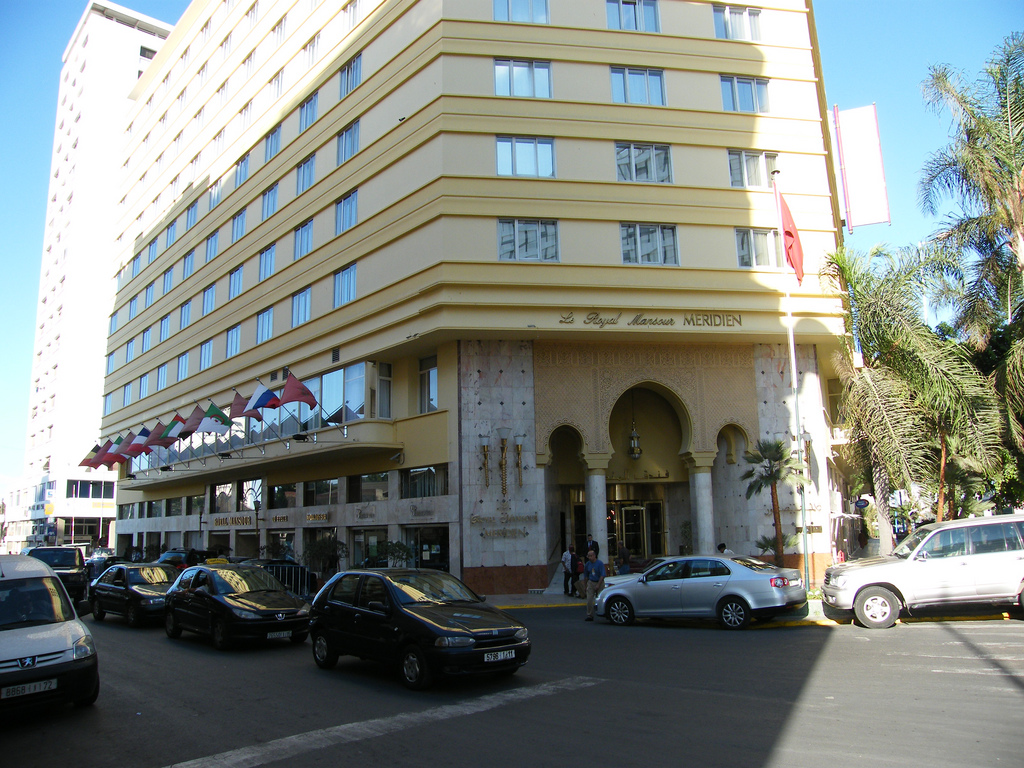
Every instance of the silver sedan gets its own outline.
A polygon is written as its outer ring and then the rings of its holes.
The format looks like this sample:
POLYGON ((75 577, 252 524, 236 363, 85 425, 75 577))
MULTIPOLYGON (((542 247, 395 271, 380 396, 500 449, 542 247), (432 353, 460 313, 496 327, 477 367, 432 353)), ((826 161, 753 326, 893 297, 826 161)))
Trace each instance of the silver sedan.
POLYGON ((642 574, 608 577, 596 603, 596 613, 616 625, 630 625, 637 618, 717 618, 725 628, 734 629, 744 628, 752 617, 769 618, 784 611, 803 606, 806 602, 806 589, 800 572, 795 569, 779 568, 751 557, 695 556, 671 558, 642 574))

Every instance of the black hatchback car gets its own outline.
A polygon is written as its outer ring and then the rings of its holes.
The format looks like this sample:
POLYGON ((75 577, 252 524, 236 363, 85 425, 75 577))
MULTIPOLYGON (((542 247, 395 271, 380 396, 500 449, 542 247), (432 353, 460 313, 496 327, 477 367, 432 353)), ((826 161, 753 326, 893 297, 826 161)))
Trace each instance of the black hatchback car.
POLYGON ((385 569, 349 571, 334 576, 314 598, 310 628, 315 663, 326 670, 335 666, 340 655, 351 655, 398 666, 402 682, 411 689, 426 688, 437 674, 512 673, 527 662, 531 649, 527 628, 513 617, 488 605, 461 581, 445 572, 433 570, 385 569))
POLYGON ((234 640, 287 638, 296 643, 304 642, 308 635, 310 608, 309 603, 289 592, 272 574, 257 566, 207 564, 186 568, 165 594, 165 630, 168 637, 178 638, 184 629, 211 636, 215 647, 222 650, 228 648, 234 640))
POLYGON ((120 563, 107 568, 91 585, 89 597, 94 620, 102 621, 107 612, 125 615, 129 627, 139 627, 146 618, 163 617, 166 591, 179 575, 179 571, 171 565, 120 563))

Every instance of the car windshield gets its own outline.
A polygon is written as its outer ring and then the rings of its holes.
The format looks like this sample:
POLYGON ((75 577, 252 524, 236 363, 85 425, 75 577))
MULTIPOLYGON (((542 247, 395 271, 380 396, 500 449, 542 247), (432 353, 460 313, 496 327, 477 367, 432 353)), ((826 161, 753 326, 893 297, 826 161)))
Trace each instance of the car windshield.
POLYGON ((906 538, 895 547, 893 551, 894 555, 903 559, 908 558, 913 552, 929 534, 931 530, 922 528, 917 530, 906 538))
POLYGON ((217 594, 233 594, 262 591, 285 591, 286 589, 282 583, 266 570, 258 567, 246 567, 234 569, 218 569, 212 570, 213 582, 217 594))
POLYGON ((481 602, 481 599, 459 580, 446 573, 439 571, 438 572, 405 574, 391 578, 399 592, 399 602, 406 604, 421 602, 481 602))
POLYGON ((172 567, 156 565, 129 569, 128 576, 128 581, 130 585, 153 584, 160 584, 172 582, 177 578, 179 572, 172 567))
POLYGON ((93 550, 90 557, 94 559, 100 559, 112 556, 114 555, 114 549, 98 547, 93 550))
POLYGON ((75 613, 57 579, 48 576, 41 577, 6 580, 0 586, 0 632, 20 627, 44 625, 69 621, 75 618, 75 613))
POLYGON ((74 548, 37 549, 30 551, 31 556, 46 563, 52 567, 59 568, 78 567, 82 565, 83 561, 80 549, 74 548))

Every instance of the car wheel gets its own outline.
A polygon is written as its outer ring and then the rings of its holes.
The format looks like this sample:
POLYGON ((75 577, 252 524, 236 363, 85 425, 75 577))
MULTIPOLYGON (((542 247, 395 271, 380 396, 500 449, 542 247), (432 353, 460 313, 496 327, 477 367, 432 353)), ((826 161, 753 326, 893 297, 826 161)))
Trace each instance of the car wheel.
POLYGON ((742 598, 736 597, 726 597, 719 603, 717 612, 720 623, 727 629, 741 629, 747 626, 751 618, 749 605, 742 598))
POLYGON ((103 621, 105 616, 105 612, 102 608, 98 599, 99 598, 93 598, 92 603, 92 615, 95 621, 103 621))
POLYGON ((880 587, 869 587, 861 592, 857 597, 854 606, 854 612, 859 623, 868 628, 877 629, 882 629, 890 627, 895 623, 899 615, 900 607, 899 601, 893 593, 887 589, 880 587))
POLYGON ((73 705, 77 708, 83 708, 94 704, 98 697, 100 685, 98 676, 97 674, 95 685, 91 693, 80 699, 73 700, 73 705))
POLYGON ((214 647, 218 650, 225 650, 229 648, 231 644, 228 634, 228 630, 226 622, 222 619, 218 619, 214 621, 212 629, 212 639, 214 647))
POLYGON ((308 636, 308 631, 302 630, 304 631, 297 631, 293 632, 290 638, 290 641, 295 644, 300 644, 304 643, 308 636))
POLYGON ((403 684, 407 687, 414 690, 420 690, 429 686, 431 681, 431 675, 426 658, 419 646, 411 645, 405 648, 402 653, 400 671, 403 684))
POLYGON ((633 624, 635 616, 631 604, 624 598, 617 597, 611 599, 606 606, 606 615, 610 622, 619 626, 625 626, 633 624))
POLYGON ((316 665, 322 669, 331 669, 335 667, 340 655, 332 650, 325 635, 319 631, 313 634, 312 644, 313 648, 313 657, 316 665))
POLYGON ((179 638, 182 633, 182 628, 178 623, 172 610, 168 609, 165 614, 165 632, 168 637, 174 639, 179 638))
POLYGON ((136 628, 141 625, 141 617, 139 613, 138 608, 134 603, 129 602, 126 613, 126 620, 129 627, 136 628))

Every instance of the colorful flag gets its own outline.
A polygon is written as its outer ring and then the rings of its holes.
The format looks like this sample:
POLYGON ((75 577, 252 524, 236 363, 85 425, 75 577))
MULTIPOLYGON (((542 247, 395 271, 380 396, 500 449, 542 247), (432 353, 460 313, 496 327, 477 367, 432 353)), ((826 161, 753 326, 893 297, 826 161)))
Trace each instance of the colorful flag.
POLYGON ((176 413, 161 435, 159 443, 162 447, 169 447, 179 439, 180 433, 183 428, 185 423, 185 419, 176 413))
POLYGON ((143 446, 145 452, 148 453, 152 451, 154 447, 159 447, 162 445, 160 440, 164 431, 166 430, 166 426, 160 421, 158 421, 155 427, 150 432, 143 446))
POLYGON ((278 397, 270 390, 260 383, 253 395, 249 400, 242 415, 247 415, 252 416, 255 412, 258 416, 257 408, 278 407, 281 403, 278 397))
POLYGON ((110 448, 113 447, 113 442, 108 439, 98 451, 88 466, 95 468, 99 467, 110 448))
POLYGON ((142 453, 148 453, 152 450, 145 447, 146 442, 150 434, 150 430, 143 427, 132 442, 124 449, 123 454, 134 457, 142 453))
POLYGON ((293 374, 289 372, 280 400, 281 405, 288 403, 295 402, 301 402, 313 407, 317 407, 317 400, 311 391, 300 381, 293 374))
MULTIPOLYGON (((125 439, 120 436, 113 441, 111 446, 106 452, 100 460, 103 465, 110 468, 116 463, 123 463, 128 461, 128 457, 121 455, 120 451, 125 439)), ((128 434, 134 439, 132 433, 128 434)))
POLYGON ((798 284, 802 284, 802 280, 804 275, 802 247, 798 232, 787 204, 776 184, 774 190, 779 217, 782 229, 782 238, 787 262, 794 270, 798 280, 798 284))
POLYGON ((91 467, 95 466, 91 462, 95 460, 99 454, 100 446, 97 442, 78 466, 91 467))
POLYGON ((182 426, 177 436, 179 439, 183 439, 194 433, 198 428, 206 414, 200 406, 196 405, 193 411, 182 426))
POLYGON ((244 417, 248 398, 247 398, 236 391, 230 409, 229 415, 232 420, 244 417))
POLYGON ((214 404, 211 403, 199 425, 195 431, 202 433, 207 432, 212 432, 222 435, 227 434, 231 426, 231 419, 220 409, 214 404))

